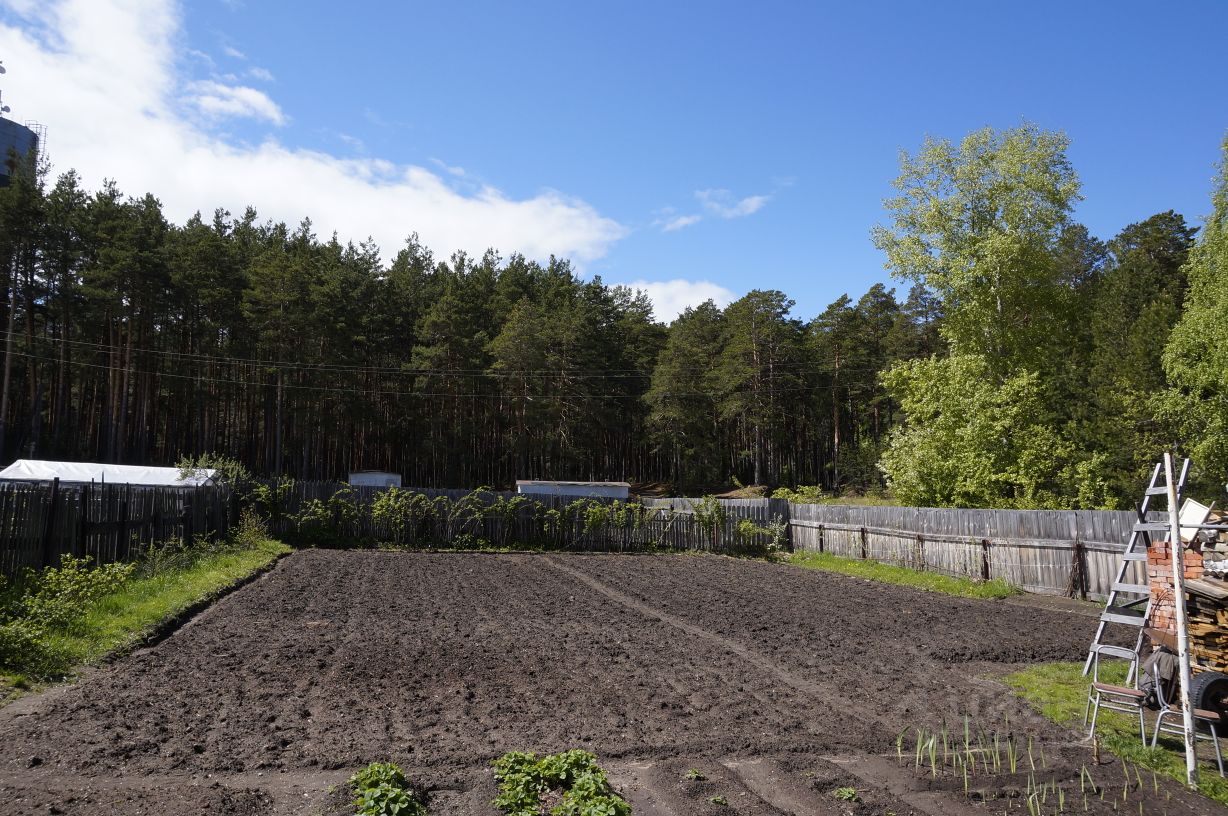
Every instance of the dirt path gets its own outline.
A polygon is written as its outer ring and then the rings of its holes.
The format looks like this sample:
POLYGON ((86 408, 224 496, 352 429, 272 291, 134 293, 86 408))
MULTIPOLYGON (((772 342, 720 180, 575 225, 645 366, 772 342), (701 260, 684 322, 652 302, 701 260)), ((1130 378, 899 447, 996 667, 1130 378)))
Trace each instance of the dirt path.
MULTIPOLYGON (((966 601, 777 565, 712 557, 483 555, 305 551, 285 559, 268 575, 222 600, 161 643, 90 675, 77 685, 0 710, 0 814, 327 814, 343 812, 344 794, 327 791, 370 760, 394 760, 430 791, 432 814, 494 814, 489 761, 508 750, 555 751, 579 746, 596 752, 639 814, 961 813, 972 807, 962 793, 918 778, 895 758, 895 736, 906 726, 936 727, 963 719, 1045 741, 1056 761, 1079 768, 1070 735, 1037 718, 987 675, 1014 661, 1081 657, 1093 624, 1083 616, 992 602, 966 601), (857 790, 857 801, 840 801, 833 792, 845 787, 857 790)), ((1211 812, 1197 799, 1191 811, 1178 793, 1167 812, 1211 812)))

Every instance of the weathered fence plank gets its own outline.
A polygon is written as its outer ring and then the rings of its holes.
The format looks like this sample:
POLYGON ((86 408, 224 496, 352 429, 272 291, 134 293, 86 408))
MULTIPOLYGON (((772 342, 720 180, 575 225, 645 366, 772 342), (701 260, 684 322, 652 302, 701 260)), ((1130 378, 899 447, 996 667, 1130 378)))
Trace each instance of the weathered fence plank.
POLYGON ((65 484, 57 481, 49 483, 0 482, 0 574, 17 579, 29 568, 37 569, 59 563, 61 555, 91 556, 98 564, 133 558, 150 547, 160 545, 172 538, 185 538, 193 531, 213 537, 226 536, 230 523, 230 489, 221 485, 190 489, 109 484, 65 484), (186 498, 194 498, 195 518, 184 517, 186 498))

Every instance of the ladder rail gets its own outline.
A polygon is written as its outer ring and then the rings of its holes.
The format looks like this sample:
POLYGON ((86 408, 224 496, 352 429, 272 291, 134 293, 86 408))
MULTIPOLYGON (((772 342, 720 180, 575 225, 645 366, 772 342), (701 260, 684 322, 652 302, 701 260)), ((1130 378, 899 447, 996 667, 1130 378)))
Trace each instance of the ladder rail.
MULTIPOLYGON (((1134 682, 1144 639, 1144 628, 1151 615, 1151 599, 1149 587, 1125 580, 1131 564, 1146 560, 1146 553, 1152 542, 1151 533, 1165 531, 1166 527, 1149 521, 1147 517, 1153 496, 1167 495, 1167 483, 1160 487, 1163 462, 1158 462, 1153 468, 1150 479, 1136 510, 1138 520, 1133 526, 1122 555, 1088 652, 1083 671, 1084 677, 1088 674, 1098 649, 1106 646, 1104 639, 1108 625, 1131 626, 1137 628, 1134 647, 1127 678, 1128 685, 1134 682), (1118 599, 1121 594, 1144 596, 1133 600, 1122 601, 1118 599), (1133 609, 1146 602, 1141 616, 1133 615, 1133 609), (1130 615, 1122 612, 1126 609, 1131 609, 1130 615), (1138 548, 1142 543, 1141 554, 1138 548), (1145 594, 1140 589, 1147 589, 1145 594)), ((1181 500, 1191 462, 1188 457, 1184 459, 1174 486, 1178 504, 1181 500)))

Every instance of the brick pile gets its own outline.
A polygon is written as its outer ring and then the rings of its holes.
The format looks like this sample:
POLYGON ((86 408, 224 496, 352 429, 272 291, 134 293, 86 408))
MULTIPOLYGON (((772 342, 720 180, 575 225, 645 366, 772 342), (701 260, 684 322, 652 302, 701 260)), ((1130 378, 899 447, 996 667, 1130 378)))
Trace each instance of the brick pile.
MULTIPOLYGON (((1186 609, 1192 661, 1196 666, 1221 671, 1228 671, 1228 603, 1208 597, 1200 593, 1187 592, 1186 609)), ((1148 577, 1151 594, 1151 610, 1149 627, 1176 635, 1172 551, 1169 542, 1154 542, 1148 551, 1148 577)), ((1184 578, 1188 581, 1198 581, 1204 579, 1204 563, 1201 551, 1187 548, 1183 554, 1184 578)))
MULTIPOLYGON (((1151 595, 1151 613, 1149 627, 1176 634, 1173 580, 1173 566, 1171 545, 1166 541, 1152 542, 1148 550, 1147 572, 1151 595)), ((1204 575, 1202 552, 1187 548, 1183 554, 1184 580, 1200 579, 1204 575)))

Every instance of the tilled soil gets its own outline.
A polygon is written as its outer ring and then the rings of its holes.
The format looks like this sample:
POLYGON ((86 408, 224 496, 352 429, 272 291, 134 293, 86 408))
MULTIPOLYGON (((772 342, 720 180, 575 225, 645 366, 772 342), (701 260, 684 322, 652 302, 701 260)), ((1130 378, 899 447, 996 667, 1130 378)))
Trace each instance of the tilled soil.
MULTIPOLYGON (((312 550, 294 554, 260 580, 226 597, 161 643, 94 673, 76 685, 0 709, 0 814, 308 814, 344 812, 344 779, 372 760, 393 760, 429 792, 432 814, 495 814, 489 761, 510 749, 552 752, 577 747, 594 751, 638 814, 982 813, 1027 810, 1018 796, 977 804, 952 784, 938 784, 897 761, 896 736, 904 727, 938 728, 943 721, 1028 735, 1049 746, 1052 778, 1077 791, 1084 751, 1069 744, 1078 737, 1041 720, 992 677, 1010 663, 1082 657, 1095 619, 1016 605, 958 599, 785 566, 719 557, 435 554, 312 550), (837 788, 855 788, 858 801, 836 799, 837 788), (706 779, 687 780, 691 768, 706 779)), ((1158 791, 1126 793, 1130 811, 1185 813, 1220 812, 1211 804, 1162 785, 1158 791)))

